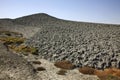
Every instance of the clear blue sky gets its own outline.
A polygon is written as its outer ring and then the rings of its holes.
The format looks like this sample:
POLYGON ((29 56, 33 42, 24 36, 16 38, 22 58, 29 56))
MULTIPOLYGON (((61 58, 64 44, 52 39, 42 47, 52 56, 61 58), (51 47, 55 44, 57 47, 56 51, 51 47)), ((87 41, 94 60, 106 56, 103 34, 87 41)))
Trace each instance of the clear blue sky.
POLYGON ((78 21, 92 22, 103 23, 120 24, 120 0, 0 0, 0 18, 15 18, 31 14, 40 13, 46 13, 53 16, 63 19, 78 21))

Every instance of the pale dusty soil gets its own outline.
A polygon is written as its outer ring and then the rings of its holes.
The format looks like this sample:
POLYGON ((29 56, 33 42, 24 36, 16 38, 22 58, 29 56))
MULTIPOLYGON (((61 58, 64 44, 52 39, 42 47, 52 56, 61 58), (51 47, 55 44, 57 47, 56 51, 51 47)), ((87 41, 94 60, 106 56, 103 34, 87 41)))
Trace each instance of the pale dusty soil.
POLYGON ((42 79, 43 80, 99 80, 99 78, 97 76, 93 75, 85 75, 79 72, 78 69, 71 70, 67 70, 67 71, 66 75, 58 75, 57 72, 61 69, 56 67, 55 68, 54 63, 47 61, 49 60, 41 59, 32 55, 30 55, 27 57, 25 58, 29 61, 33 61, 36 60, 41 62, 41 64, 40 65, 36 64, 34 64, 32 65, 36 68, 39 67, 43 67, 47 70, 43 71, 38 71, 37 75, 41 77, 42 79))
POLYGON ((66 75, 60 75, 56 74, 60 69, 55 67, 53 64, 54 63, 51 63, 43 59, 41 59, 39 60, 43 63, 40 65, 46 68, 46 71, 42 71, 37 74, 41 76, 40 77, 44 80, 97 80, 98 79, 97 76, 84 75, 80 73, 77 69, 73 70, 68 70, 66 75))
POLYGON ((40 77, 38 78, 34 70, 34 68, 30 63, 29 64, 27 60, 22 57, 18 56, 20 55, 15 54, 12 52, 7 50, 5 46, 3 46, 0 42, 0 80, 42 80, 40 77))

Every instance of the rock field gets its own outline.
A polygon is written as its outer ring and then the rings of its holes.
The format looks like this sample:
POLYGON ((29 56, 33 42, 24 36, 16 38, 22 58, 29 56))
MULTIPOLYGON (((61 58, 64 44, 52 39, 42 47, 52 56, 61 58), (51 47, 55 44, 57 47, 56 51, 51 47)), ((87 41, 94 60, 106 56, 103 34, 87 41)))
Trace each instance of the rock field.
POLYGON ((8 52, 0 42, 0 65, 1 63, 0 67, 0 80, 4 80, 2 79, 9 80, 98 80, 97 76, 84 75, 77 70, 77 68, 87 66, 98 69, 103 69, 113 67, 120 68, 120 25, 106 24, 91 23, 83 22, 68 21, 66 20, 58 19, 47 14, 42 13, 40 14, 36 14, 28 16, 26 16, 14 19, 0 19, 0 31, 10 31, 22 33, 24 38, 28 38, 27 39, 24 44, 28 46, 32 46, 36 48, 38 51, 38 55, 30 55, 26 56, 14 54, 13 52, 9 51, 8 52), (67 71, 66 75, 59 75, 55 73, 61 69, 55 67, 52 62, 61 61, 63 60, 67 60, 73 63, 74 64, 76 69, 67 71), (39 65, 34 65, 30 62, 35 60, 37 60, 41 62, 41 64, 39 65), (45 69, 46 70, 36 72, 36 70, 34 71, 37 67, 44 67, 45 69), (9 63, 11 62, 12 64, 9 63))
POLYGON ((28 40, 26 41, 26 45, 31 45, 39 49, 39 55, 42 58, 52 61, 66 60, 70 60, 72 62, 77 66, 75 67, 89 66, 100 69, 103 69, 109 67, 115 67, 120 68, 120 25, 104 24, 87 23, 81 22, 68 21, 60 19, 50 16, 47 14, 42 13, 40 14, 36 14, 28 16, 26 16, 14 19, 1 19, 0 22, 0 27, 9 30, 21 32, 28 40))
MULTIPOLYGON (((91 23, 75 22, 62 20, 51 17, 45 14, 44 13, 45 18, 40 18, 43 20, 39 20, 39 17, 38 20, 43 24, 37 23, 35 24, 40 25, 36 27, 42 26, 41 27, 41 28, 33 37, 26 41, 26 44, 29 45, 33 45, 33 46, 38 48, 39 50, 39 56, 41 56, 41 57, 54 62, 55 61, 64 60, 68 60, 72 62, 77 66, 75 67, 89 66, 100 69, 102 69, 110 67, 115 67, 120 68, 120 27, 119 25, 98 24, 91 23), (46 21, 44 24, 43 21, 46 21), (48 18, 48 19, 46 18, 47 16, 48 18)), ((31 19, 34 19, 34 16, 32 16, 31 19)), ((26 19, 28 19, 28 17, 23 17, 26 19)), ((26 21, 26 25, 28 22, 29 21, 26 21)), ((22 19, 22 18, 20 19, 21 21, 22 19)), ((34 26, 34 21, 33 24, 34 26)), ((17 20, 19 21, 19 19, 17 20)), ((24 23, 25 25, 25 22, 24 23)))

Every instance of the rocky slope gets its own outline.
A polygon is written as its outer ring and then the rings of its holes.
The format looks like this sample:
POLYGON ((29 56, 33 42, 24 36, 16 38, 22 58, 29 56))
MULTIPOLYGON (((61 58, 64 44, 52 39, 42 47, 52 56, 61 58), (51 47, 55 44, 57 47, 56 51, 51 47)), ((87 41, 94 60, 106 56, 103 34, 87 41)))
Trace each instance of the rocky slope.
POLYGON ((91 23, 78 22, 68 21, 49 16, 50 15, 44 14, 33 14, 35 15, 26 16, 19 18, 11 20, 12 19, 5 19, 0 21, 0 27, 11 27, 11 30, 13 26, 18 27, 19 25, 19 28, 26 29, 23 27, 27 27, 28 28, 24 31, 17 29, 19 30, 25 34, 32 35, 26 42, 26 45, 31 45, 39 49, 39 56, 42 58, 44 58, 51 61, 68 60, 72 62, 76 65, 76 67, 90 66, 95 68, 102 69, 109 67, 115 67, 120 68, 120 35, 120 25, 97 24, 91 23), (33 31, 33 34, 27 34, 30 33, 31 33, 31 29, 35 29, 35 31, 33 31), (28 33, 25 33, 27 32, 28 30, 28 33), (33 27, 31 28, 28 27, 33 27))
POLYGON ((68 70, 66 74, 64 75, 58 75, 57 73, 60 69, 54 66, 54 64, 46 60, 42 59, 39 58, 39 56, 35 56, 30 54, 27 56, 21 55, 21 54, 19 55, 15 53, 13 53, 9 51, 8 52, 6 48, 1 42, 0 44, 0 80, 69 80, 67 79, 72 80, 99 80, 99 78, 97 76, 93 75, 86 75, 79 73, 79 71, 77 69, 73 70, 68 70), (42 67, 46 69, 45 70, 39 71, 36 72, 35 69, 36 68, 38 67, 42 67), (41 63, 42 64, 37 64, 31 63, 34 61, 40 61, 41 63))
MULTIPOLYGON (((40 25, 41 28, 33 37, 26 42, 27 45, 31 45, 37 47, 39 50, 39 56, 40 56, 51 61, 66 60, 68 60, 72 62, 77 66, 75 67, 89 66, 100 69, 103 69, 109 67, 115 67, 120 68, 120 51, 119 47, 120 41, 120 25, 116 25, 100 24, 87 23, 79 22, 75 22, 62 20, 48 16, 49 15, 44 14, 44 17, 41 17, 40 13, 36 15, 38 16, 40 15, 40 17, 38 17, 36 22, 34 25, 34 22, 30 24, 30 25, 33 24, 34 26, 39 25, 36 27, 39 27, 40 25)), ((18 22, 21 22, 21 24, 23 19, 24 24, 27 24, 31 22, 30 19, 32 20, 36 20, 35 15, 31 16, 29 16, 21 18, 18 18, 18 22)))
MULTIPOLYGON (((73 70, 65 70, 65 74, 63 73, 58 74, 59 70, 61 70, 61 69, 54 66, 54 63, 52 63, 46 60, 42 59, 37 55, 33 54, 31 54, 30 48, 26 47, 22 47, 23 49, 19 48, 21 47, 17 48, 17 47, 21 45, 24 41, 23 35, 21 33, 8 31, 0 31, 0 80, 69 80, 67 79, 72 80, 97 80, 98 78, 97 76, 93 75, 92 76, 88 75, 84 75, 80 73, 77 69, 73 70), (9 47, 11 46, 16 46, 13 48, 9 47), (16 48, 18 49, 20 50, 16 50, 16 48)), ((32 47, 31 50, 33 49, 32 47)))
MULTIPOLYGON (((67 21, 65 20, 55 18, 46 14, 36 14, 28 16, 27 16, 15 19, 1 19, 0 22, 0 31, 4 31, 2 32, 4 33, 0 32, 0 38, 3 37, 19 37, 24 37, 28 39, 23 44, 25 45, 32 46, 38 49, 38 55, 32 55, 34 54, 20 52, 20 53, 12 51, 8 49, 0 43, 0 80, 99 80, 99 78, 95 75, 85 75, 79 72, 77 68, 76 68, 72 70, 65 70, 65 74, 62 73, 62 75, 58 74, 58 73, 61 69, 54 66, 54 62, 63 60, 67 60, 71 62, 77 66, 75 67, 79 67, 90 66, 94 68, 102 69, 110 67, 115 67, 120 68, 120 51, 119 47, 120 43, 120 25, 97 24, 80 22, 67 21), (6 32, 12 31, 12 33, 10 34, 6 32), (19 34, 17 33, 22 33, 23 35, 19 34)), ((116 79, 115 80, 120 80, 118 79, 120 78, 116 79)), ((115 75, 119 75, 119 73, 115 75)), ((18 44, 14 44, 17 45, 18 47, 18 44)))
POLYGON ((22 33, 25 38, 28 38, 32 37, 35 33, 39 31, 40 27, 31 26, 27 25, 23 25, 15 23, 13 19, 0 19, 0 31, 9 31, 22 33))

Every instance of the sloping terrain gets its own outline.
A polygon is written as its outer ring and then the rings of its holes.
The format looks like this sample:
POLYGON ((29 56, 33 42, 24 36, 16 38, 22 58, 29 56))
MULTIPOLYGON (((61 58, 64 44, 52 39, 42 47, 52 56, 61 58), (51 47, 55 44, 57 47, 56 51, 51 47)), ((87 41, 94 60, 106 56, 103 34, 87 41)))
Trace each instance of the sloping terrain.
POLYGON ((77 70, 68 70, 66 75, 58 75, 57 73, 60 69, 55 67, 54 64, 46 60, 40 59, 38 60, 41 61, 41 65, 35 64, 31 64, 27 62, 34 60, 32 61, 36 60, 33 55, 29 55, 28 57, 24 59, 24 57, 20 57, 20 56, 14 53, 10 52, 7 51, 5 47, 6 46, 2 46, 4 45, 0 43, 0 80, 69 80, 67 79, 72 80, 99 80, 99 78, 97 76, 93 75, 86 75, 79 73, 80 72, 76 69, 77 70), (39 67, 39 66, 43 67, 47 70, 42 71, 34 72, 34 67, 39 67))
POLYGON ((19 56, 18 55, 8 51, 7 50, 3 45, 4 44, 0 43, 0 80, 41 80, 41 78, 38 78, 36 75, 36 74, 33 69, 34 69, 32 65, 27 62, 29 61, 27 61, 23 58, 19 56))
POLYGON ((66 60, 68 60, 72 62, 78 67, 87 66, 85 65, 90 66, 95 68, 102 69, 109 67, 115 67, 120 68, 120 50, 119 46, 120 42, 120 25, 115 25, 101 24, 87 23, 81 22, 77 22, 67 21, 59 19, 49 16, 46 14, 37 14, 35 15, 27 16, 20 18, 16 19, 14 22, 18 23, 18 24, 34 26, 39 27, 41 27, 41 29, 30 39, 25 43, 28 45, 33 45, 33 46, 38 48, 39 50, 39 55, 43 58, 47 59, 51 61, 66 60), (33 22, 31 21, 32 19, 33 21, 33 22))
POLYGON ((14 22, 14 20, 10 19, 1 19, 0 22, 0 31, 9 31, 22 33, 25 38, 29 38, 33 36, 37 31, 38 33, 38 29, 39 31, 40 27, 29 26, 25 25, 21 25, 14 22))
MULTIPOLYGON (((55 80, 99 80, 98 77, 102 80, 105 80, 110 78, 110 80, 119 80, 119 76, 120 70, 118 69, 107 69, 104 68, 117 67, 115 68, 120 68, 120 25, 104 24, 87 23, 83 22, 68 21, 56 18, 43 13, 41 14, 36 14, 19 18, 13 19, 1 19, 0 22, 0 42, 2 42, 6 45, 4 47, 2 43, 0 43, 0 80, 42 80, 55 80), (53 62, 59 61, 63 61, 64 60, 72 62, 75 65, 73 70, 68 70, 62 69, 55 67, 53 62), (101 71, 97 70, 96 71, 93 75, 93 71, 89 71, 92 69, 83 68, 84 66, 88 66, 94 68, 100 69, 106 69, 105 70, 104 71, 100 70, 101 71), (80 67, 83 67, 82 72, 79 72, 80 70, 76 69, 80 67), (36 52, 37 50, 37 55, 35 52, 35 55, 30 53, 35 51, 36 52), (87 73, 87 75, 81 74, 83 73, 87 73), (91 73, 92 72, 92 75, 90 75, 91 73), (4 43, 5 42, 6 41, 7 43, 4 43), (106 79, 103 78, 106 77, 106 79)), ((63 65, 62 63, 60 66, 63 65)))
POLYGON ((58 73, 60 70, 61 69, 56 67, 53 65, 55 64, 43 59, 40 59, 40 57, 36 55, 31 54, 30 48, 26 47, 23 46, 22 48, 18 47, 24 42, 24 39, 21 33, 8 31, 0 31, 0 80, 42 80, 69 80, 98 80, 98 77, 94 75, 85 75, 80 73, 77 69, 73 70, 65 70, 65 74, 63 73, 62 72, 58 74, 58 73), (16 47, 17 49, 17 51, 11 48, 10 46, 13 46, 16 45, 14 48, 16 47))
POLYGON ((114 66, 112 67, 120 67, 120 51, 119 47, 120 41, 120 27, 118 26, 102 25, 98 25, 94 26, 93 24, 77 26, 70 26, 69 28, 65 26, 63 28, 62 23, 60 27, 53 26, 49 28, 50 27, 45 27, 43 28, 38 32, 30 39, 26 42, 26 44, 31 45, 33 45, 39 49, 39 53, 42 57, 51 61, 66 60, 68 60, 72 62, 77 66, 79 67, 86 66, 86 65, 96 68, 104 69, 103 68, 114 66))
POLYGON ((94 68, 103 69, 109 67, 115 67, 120 68, 120 25, 97 24, 91 23, 78 22, 68 21, 49 16, 50 15, 45 14, 41 13, 43 14, 36 14, 15 19, 5 19, 0 21, 0 27, 11 27, 11 30, 13 26, 16 27, 16 31, 18 26, 20 28, 23 28, 17 30, 19 31, 24 34, 33 35, 26 41, 26 45, 31 45, 39 49, 39 56, 41 56, 41 58, 44 58, 51 61, 68 60, 72 62, 76 65, 76 67, 90 66, 94 68), (28 34, 29 33, 32 33, 32 30, 35 29, 35 31, 33 31, 33 34, 28 34), (26 29, 24 28, 27 27, 27 28, 24 32, 22 29, 26 29), (27 34, 27 29, 28 31, 28 33, 27 34))

